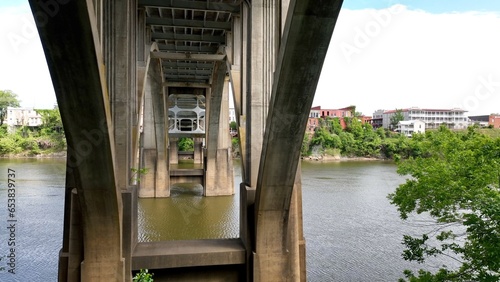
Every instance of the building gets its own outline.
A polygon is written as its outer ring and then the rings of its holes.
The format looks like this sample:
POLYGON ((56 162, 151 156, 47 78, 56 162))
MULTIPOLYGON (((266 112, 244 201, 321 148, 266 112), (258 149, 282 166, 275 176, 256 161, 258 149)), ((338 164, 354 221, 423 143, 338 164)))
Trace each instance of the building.
POLYGON ((314 133, 315 129, 319 126, 319 121, 321 109, 320 105, 315 107, 311 108, 310 115, 309 113, 308 121, 306 129, 307 134, 308 133, 314 133))
POLYGON ((410 137, 415 133, 425 133, 425 122, 424 122, 420 120, 410 120, 406 121, 400 121, 398 124, 397 131, 404 135, 408 137, 410 137))
POLYGON ((320 117, 322 118, 331 117, 329 118, 340 117, 338 118, 347 117, 352 117, 354 108, 353 106, 343 108, 339 109, 322 109, 319 105, 318 107, 314 107, 320 112, 320 117))
POLYGON ((230 124, 232 122, 236 122, 236 113, 234 108, 229 108, 229 120, 230 124))
POLYGON ((24 126, 34 127, 42 125, 42 119, 41 115, 36 112, 33 108, 19 108, 7 107, 6 123, 9 128, 24 126))
MULTIPOLYGON (((389 111, 384 111, 382 114, 382 124, 383 128, 391 129, 395 129, 396 128, 391 128, 391 118, 396 114, 398 110, 387 110, 389 111)), ((401 113, 403 116, 403 121, 408 120, 410 120, 409 116, 408 109, 401 109, 401 113)), ((374 115, 375 117, 375 112, 374 115)))
POLYGON ((475 124, 484 127, 490 126, 494 128, 500 128, 500 114, 491 114, 491 115, 471 116, 469 116, 470 125, 471 124, 475 124))
POLYGON ((491 114, 489 117, 489 125, 492 125, 494 129, 495 128, 500 128, 500 115, 498 114, 491 114))
POLYGON ((371 124, 373 128, 378 128, 383 126, 383 116, 384 110, 378 110, 374 112, 372 117, 370 121, 369 121, 371 124))
MULTIPOLYGON (((465 116, 466 110, 456 108, 452 109, 424 109, 413 107, 411 108, 401 109, 401 113, 404 121, 415 120, 420 120, 424 122, 426 129, 434 129, 438 128, 442 125, 444 125, 451 129, 463 129, 467 128, 469 124, 467 115, 465 116)), ((382 124, 384 128, 390 128, 391 121, 391 117, 396 114, 397 110, 392 110, 388 111, 384 111, 382 115, 382 124)))
MULTIPOLYGON (((339 109, 322 109, 320 105, 312 108, 309 114, 309 120, 308 118, 306 132, 310 133, 314 133, 314 131, 320 124, 320 119, 333 118, 339 118, 342 129, 346 129, 346 124, 343 118, 346 117, 353 117, 353 107, 347 107, 339 109)), ((366 120, 366 117, 362 116, 364 117, 360 117, 362 123, 366 120)))

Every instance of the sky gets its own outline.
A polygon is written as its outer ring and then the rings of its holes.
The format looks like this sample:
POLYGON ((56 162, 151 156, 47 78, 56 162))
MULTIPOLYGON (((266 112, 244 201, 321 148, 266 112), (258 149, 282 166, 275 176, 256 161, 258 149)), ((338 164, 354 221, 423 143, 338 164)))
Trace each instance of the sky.
MULTIPOLYGON (((480 115, 500 112, 500 1, 480 0, 344 0, 330 45, 314 100, 314 107, 319 105, 325 108, 339 108, 355 105, 358 111, 370 116, 377 109, 389 110, 412 107, 440 109, 461 108, 467 110, 469 115, 480 115)), ((52 108, 56 101, 49 73, 27 0, 1 0, 0 8, 0 89, 9 89, 18 94, 23 107, 52 108)))

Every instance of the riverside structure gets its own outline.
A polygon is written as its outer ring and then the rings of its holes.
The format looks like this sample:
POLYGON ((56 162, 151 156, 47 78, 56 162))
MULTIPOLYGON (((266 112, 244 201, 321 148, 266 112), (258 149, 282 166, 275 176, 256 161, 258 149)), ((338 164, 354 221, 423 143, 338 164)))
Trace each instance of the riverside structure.
POLYGON ((307 120, 322 67, 342 2, 338 0, 262 0, 256 1, 138 0, 30 1, 56 94, 68 145, 63 243, 59 260, 59 281, 131 281, 133 272, 145 267, 163 274, 154 280, 184 281, 305 281, 305 243, 302 233, 301 187, 299 155, 307 120), (227 240, 197 240, 142 243, 137 240, 137 197, 169 197, 171 182, 188 181, 182 177, 192 177, 202 182, 205 196, 233 194, 228 123, 228 87, 232 87, 242 152, 243 181, 240 186, 240 238, 227 240), (180 137, 195 138, 195 157, 203 169, 180 172, 175 166, 178 155, 176 141, 180 137), (149 170, 137 185, 134 173, 144 168, 149 170))

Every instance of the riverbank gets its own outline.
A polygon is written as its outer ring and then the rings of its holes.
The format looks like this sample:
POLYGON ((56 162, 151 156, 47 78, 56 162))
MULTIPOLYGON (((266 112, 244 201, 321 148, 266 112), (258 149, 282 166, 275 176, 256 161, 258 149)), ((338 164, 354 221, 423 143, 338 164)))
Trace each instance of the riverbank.
POLYGON ((301 159, 305 161, 318 162, 330 162, 349 161, 373 161, 390 160, 385 158, 365 157, 352 157, 338 156, 322 155, 320 156, 313 156, 301 157, 301 159))
POLYGON ((34 154, 29 152, 16 153, 16 154, 12 153, 1 155, 0 158, 4 159, 31 158, 41 159, 44 158, 66 158, 67 154, 66 150, 61 152, 48 152, 46 153, 42 152, 38 154, 34 154))

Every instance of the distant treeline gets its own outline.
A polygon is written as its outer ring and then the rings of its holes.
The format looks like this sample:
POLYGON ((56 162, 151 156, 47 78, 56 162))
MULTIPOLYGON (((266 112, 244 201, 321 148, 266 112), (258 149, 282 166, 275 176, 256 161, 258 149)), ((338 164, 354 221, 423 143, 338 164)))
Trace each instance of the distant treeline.
MULTIPOLYGON (((362 124, 357 118, 353 118, 345 117, 346 128, 342 129, 339 118, 334 118, 320 119, 320 125, 313 134, 305 134, 301 152, 302 156, 321 155, 339 155, 347 157, 368 157, 386 159, 393 159, 414 157, 421 155, 421 141, 428 135, 434 131, 428 131, 424 134, 415 134, 411 139, 405 136, 380 127, 374 130, 371 124, 366 123, 362 124)), ((480 129, 474 126, 469 130, 474 130, 480 133, 485 133, 493 136, 498 135, 499 131, 492 129, 480 129)), ((450 130, 445 127, 438 130, 450 130)))

